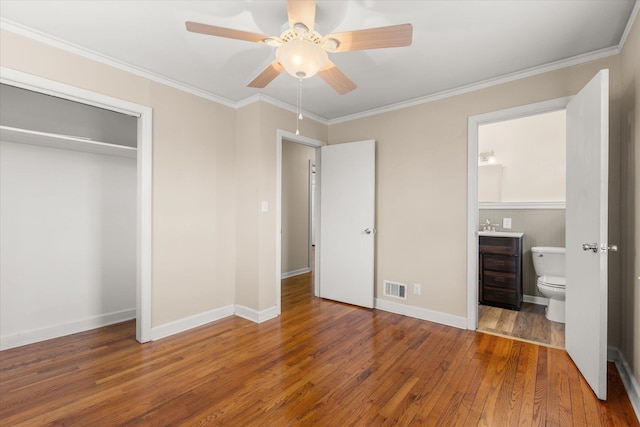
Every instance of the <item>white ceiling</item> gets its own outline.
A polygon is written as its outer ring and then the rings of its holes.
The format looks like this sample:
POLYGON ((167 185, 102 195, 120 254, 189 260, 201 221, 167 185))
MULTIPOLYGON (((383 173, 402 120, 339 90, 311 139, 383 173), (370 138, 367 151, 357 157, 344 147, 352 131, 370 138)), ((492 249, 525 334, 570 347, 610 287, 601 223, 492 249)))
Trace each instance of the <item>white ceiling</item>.
MULTIPOLYGON (((384 1, 361 0, 353 1, 317 0, 316 28, 321 34, 406 23, 413 23, 413 44, 408 47, 329 54, 332 59, 359 87, 346 95, 337 95, 318 75, 303 82, 303 109, 325 119, 331 120, 399 103, 440 94, 567 60, 575 61, 616 52, 634 10, 634 0, 384 1)), ((26 28, 68 43, 235 103, 259 93, 291 105, 296 104, 296 80, 284 72, 264 89, 247 88, 246 84, 274 59, 274 47, 186 32, 184 24, 187 20, 270 35, 279 35, 287 19, 286 0, 221 1, 21 1, 1 0, 0 7, 3 28, 11 29, 26 28)))

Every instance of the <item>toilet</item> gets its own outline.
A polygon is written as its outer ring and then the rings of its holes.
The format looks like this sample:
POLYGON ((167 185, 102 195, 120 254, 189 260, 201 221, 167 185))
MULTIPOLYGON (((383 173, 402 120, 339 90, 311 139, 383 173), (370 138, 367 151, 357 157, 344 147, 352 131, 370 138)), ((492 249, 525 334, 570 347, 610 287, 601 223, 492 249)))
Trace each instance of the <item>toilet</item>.
POLYGON ((537 276, 537 288, 541 294, 549 299, 549 304, 546 310, 546 319, 560 323, 565 323, 565 292, 566 288, 565 275, 565 248, 559 247, 531 247, 534 268, 537 276))

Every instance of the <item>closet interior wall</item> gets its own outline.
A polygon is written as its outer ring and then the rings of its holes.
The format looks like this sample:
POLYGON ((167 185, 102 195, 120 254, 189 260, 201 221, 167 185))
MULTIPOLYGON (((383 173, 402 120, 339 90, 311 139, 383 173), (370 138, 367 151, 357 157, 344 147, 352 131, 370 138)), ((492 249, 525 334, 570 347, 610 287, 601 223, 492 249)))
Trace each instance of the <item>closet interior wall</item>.
POLYGON ((81 331, 136 317, 136 160, 137 118, 114 112, 6 85, 0 85, 0 123, 2 132, 0 140, 0 350, 81 331))

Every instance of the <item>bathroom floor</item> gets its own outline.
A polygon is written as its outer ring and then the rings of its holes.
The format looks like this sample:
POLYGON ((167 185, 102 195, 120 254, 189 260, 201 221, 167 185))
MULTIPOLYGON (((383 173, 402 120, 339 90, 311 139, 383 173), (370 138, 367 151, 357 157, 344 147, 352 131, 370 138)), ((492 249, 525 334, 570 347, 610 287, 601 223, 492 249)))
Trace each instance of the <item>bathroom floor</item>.
POLYGON ((552 347, 564 349, 565 343, 565 324, 550 321, 545 318, 545 306, 522 302, 521 311, 517 311, 482 305, 478 305, 478 331, 536 343, 552 347))

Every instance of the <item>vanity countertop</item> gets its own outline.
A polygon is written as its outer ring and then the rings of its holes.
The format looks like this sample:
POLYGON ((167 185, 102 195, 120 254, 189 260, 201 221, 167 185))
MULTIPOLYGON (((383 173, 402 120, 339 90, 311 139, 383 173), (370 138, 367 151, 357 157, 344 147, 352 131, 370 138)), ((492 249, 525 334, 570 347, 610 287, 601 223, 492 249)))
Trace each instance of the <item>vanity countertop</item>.
POLYGON ((478 236, 502 237, 523 237, 525 233, 519 232, 515 232, 493 231, 479 231, 478 236))

